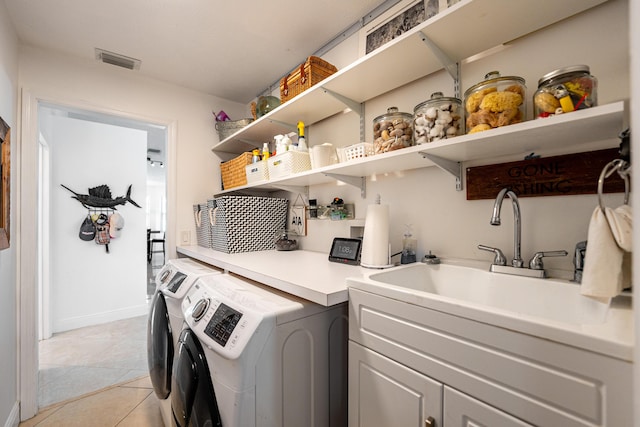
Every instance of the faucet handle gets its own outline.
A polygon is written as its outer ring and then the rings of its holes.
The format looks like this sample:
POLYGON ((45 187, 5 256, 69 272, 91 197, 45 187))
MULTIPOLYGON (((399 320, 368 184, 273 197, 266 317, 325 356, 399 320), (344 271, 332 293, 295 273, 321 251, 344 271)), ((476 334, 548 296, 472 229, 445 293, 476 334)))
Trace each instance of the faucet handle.
POLYGON ((495 255, 493 262, 494 265, 506 266, 506 259, 502 251, 498 248, 491 247, 484 245, 478 245, 478 249, 480 249, 486 251, 493 252, 495 255))
POLYGON ((532 258, 529 263, 529 268, 533 270, 543 270, 544 268, 542 257, 554 257, 567 256, 568 252, 564 250, 559 250, 557 251, 536 252, 532 258))

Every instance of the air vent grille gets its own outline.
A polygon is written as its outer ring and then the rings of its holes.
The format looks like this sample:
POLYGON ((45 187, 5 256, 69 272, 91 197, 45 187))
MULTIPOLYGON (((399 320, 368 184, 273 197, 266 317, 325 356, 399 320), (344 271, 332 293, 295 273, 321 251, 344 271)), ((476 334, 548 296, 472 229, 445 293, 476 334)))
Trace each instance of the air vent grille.
POLYGON ((141 61, 137 59, 129 57, 123 55, 97 48, 95 49, 96 55, 96 59, 104 63, 117 66, 131 70, 138 70, 140 67, 141 61))

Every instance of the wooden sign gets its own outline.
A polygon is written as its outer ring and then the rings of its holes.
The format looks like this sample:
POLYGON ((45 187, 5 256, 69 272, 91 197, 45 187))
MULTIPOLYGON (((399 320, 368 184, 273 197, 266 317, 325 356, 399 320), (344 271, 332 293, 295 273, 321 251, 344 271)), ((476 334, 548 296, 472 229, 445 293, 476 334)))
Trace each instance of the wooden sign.
MULTIPOLYGON (((545 157, 499 164, 466 168, 466 176, 467 200, 494 199, 501 189, 507 187, 514 191, 518 197, 532 197, 589 194, 596 194, 598 180, 601 173, 606 164, 619 157, 618 148, 550 157, 545 157)), ((604 181, 604 193, 624 192, 624 181, 615 173, 604 181)))

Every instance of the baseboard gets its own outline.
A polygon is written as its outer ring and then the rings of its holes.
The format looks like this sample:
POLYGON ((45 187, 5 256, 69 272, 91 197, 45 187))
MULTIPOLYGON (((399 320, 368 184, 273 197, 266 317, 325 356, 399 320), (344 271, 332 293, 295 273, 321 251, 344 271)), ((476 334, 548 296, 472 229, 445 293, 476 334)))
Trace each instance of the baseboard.
POLYGON ((9 415, 4 425, 6 427, 17 427, 19 424, 19 406, 18 402, 15 402, 9 415))
POLYGON ((59 320, 52 327, 52 332, 55 333, 76 329, 83 327, 96 325, 129 318, 148 314, 149 310, 148 304, 144 304, 107 312, 98 313, 59 320))

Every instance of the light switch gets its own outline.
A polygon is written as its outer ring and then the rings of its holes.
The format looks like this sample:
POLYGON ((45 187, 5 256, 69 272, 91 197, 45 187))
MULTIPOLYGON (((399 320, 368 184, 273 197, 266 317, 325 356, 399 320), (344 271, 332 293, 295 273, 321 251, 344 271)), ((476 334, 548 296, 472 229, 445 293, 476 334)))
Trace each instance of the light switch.
POLYGON ((191 243, 190 231, 186 230, 181 232, 181 244, 185 244, 187 245, 191 243))

